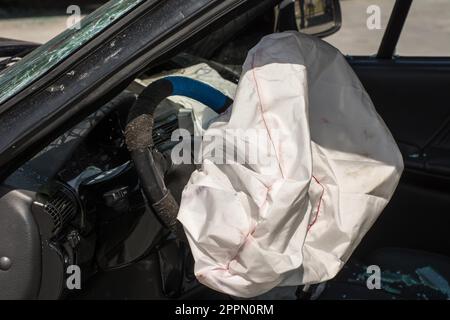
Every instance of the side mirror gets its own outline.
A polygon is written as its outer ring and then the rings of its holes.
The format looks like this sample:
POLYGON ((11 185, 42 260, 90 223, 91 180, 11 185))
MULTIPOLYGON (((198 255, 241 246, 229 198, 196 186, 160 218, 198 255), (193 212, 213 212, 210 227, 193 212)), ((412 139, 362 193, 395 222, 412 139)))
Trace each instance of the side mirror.
POLYGON ((283 0, 279 6, 277 17, 277 26, 278 31, 296 30, 306 34, 312 35, 320 37, 325 37, 335 33, 340 29, 342 18, 339 0, 283 0))

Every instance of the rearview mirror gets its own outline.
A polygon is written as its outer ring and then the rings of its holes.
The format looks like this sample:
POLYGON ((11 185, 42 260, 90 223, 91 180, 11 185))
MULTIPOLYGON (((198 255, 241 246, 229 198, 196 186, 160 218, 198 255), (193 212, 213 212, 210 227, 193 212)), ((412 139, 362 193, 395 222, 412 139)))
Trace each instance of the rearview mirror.
POLYGON ((278 31, 297 30, 303 33, 320 37, 326 37, 338 31, 341 25, 341 13, 339 0, 285 0, 280 3, 277 19, 278 31))

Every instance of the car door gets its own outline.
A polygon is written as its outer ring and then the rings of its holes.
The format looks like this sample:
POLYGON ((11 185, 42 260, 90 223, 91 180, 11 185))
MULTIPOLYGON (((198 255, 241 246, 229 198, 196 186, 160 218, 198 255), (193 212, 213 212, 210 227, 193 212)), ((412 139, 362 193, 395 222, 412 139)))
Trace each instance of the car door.
POLYGON ((327 40, 348 54, 348 60, 369 94, 378 112, 392 133, 401 150, 405 165, 405 171, 394 197, 360 246, 360 253, 384 246, 399 246, 450 254, 450 247, 447 232, 450 221, 450 89, 450 2, 446 1, 411 0, 383 1, 341 1, 343 16, 343 35, 338 33, 327 40), (356 31, 346 30, 346 20, 350 29, 356 14, 360 14, 362 31, 357 39, 356 31), (370 28, 374 26, 377 13, 382 20, 381 28, 370 28), (355 51, 361 55, 352 55, 351 43, 356 44, 355 51), (350 37, 340 41, 339 36, 350 37), (370 42, 364 48, 364 41, 370 42), (373 51, 378 46, 377 52, 373 51))

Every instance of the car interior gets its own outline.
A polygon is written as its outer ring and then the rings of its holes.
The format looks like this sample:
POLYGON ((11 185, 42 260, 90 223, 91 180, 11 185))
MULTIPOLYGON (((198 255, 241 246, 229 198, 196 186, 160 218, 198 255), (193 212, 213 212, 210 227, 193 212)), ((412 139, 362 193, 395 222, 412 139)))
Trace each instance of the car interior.
MULTIPOLYGON (((17 213, 25 216, 30 209, 42 231, 35 230, 27 223, 17 224, 16 241, 22 244, 21 254, 29 264, 42 259, 40 271, 19 270, 14 281, 0 277, 0 282, 8 288, 4 293, 10 297, 33 297, 37 291, 40 299, 238 299, 206 288, 196 280, 193 270, 193 258, 187 245, 179 242, 161 224, 150 211, 142 194, 136 169, 126 145, 124 133, 129 110, 150 79, 205 62, 224 79, 235 83, 239 81, 241 67, 249 50, 265 35, 278 31, 291 30, 297 26, 279 20, 285 12, 278 12, 278 19, 273 10, 275 1, 261 1, 258 5, 224 25, 214 29, 205 37, 185 46, 182 51, 147 70, 109 101, 46 147, 4 181, 0 190, 0 210, 6 223, 0 224, 0 234, 6 234, 17 213), (75 262, 83 268, 82 290, 69 291, 63 288, 67 277, 64 267, 75 262), (42 242, 42 258, 33 255, 42 242), (28 234, 27 242, 19 241, 22 234, 28 234)), ((371 98, 378 113, 390 130, 402 153, 405 169, 392 199, 339 274, 332 280, 306 288, 300 287, 275 290, 256 299, 318 299, 331 300, 354 299, 450 299, 450 239, 447 233, 450 222, 450 111, 446 102, 450 100, 450 57, 405 57, 392 56, 347 56, 347 60, 371 98), (368 276, 367 267, 377 265, 382 271, 382 290, 367 290, 368 276)), ((175 165, 170 162, 170 152, 174 145, 170 135, 179 125, 182 105, 165 99, 156 110, 152 137, 158 156, 154 159, 163 168, 165 184, 177 200, 196 165, 175 165)), ((392 15, 399 14, 401 8, 394 8, 392 15)))
MULTIPOLYGON (((450 98, 448 94, 450 59, 442 57, 360 56, 347 56, 348 62, 359 78, 372 100, 379 114, 393 135, 402 153, 405 169, 393 198, 363 240, 342 272, 335 278, 320 297, 325 299, 359 298, 363 299, 380 298, 380 292, 372 291, 349 282, 350 275, 355 273, 358 268, 354 265, 379 265, 381 269, 404 272, 410 274, 422 267, 431 267, 436 270, 447 280, 450 276, 450 242, 446 234, 450 219, 447 213, 450 203, 448 193, 450 180, 447 173, 450 163, 450 154, 448 154, 448 140, 450 113, 443 102, 450 98), (349 273, 348 268, 354 272, 349 273)), ((240 65, 245 57, 246 51, 261 37, 259 25, 265 24, 256 22, 253 36, 247 31, 207 58, 229 64, 231 59, 229 52, 236 47, 235 43, 250 44, 240 53, 234 53, 235 60, 232 64, 240 65)), ((386 292, 384 298, 388 299, 396 296, 386 292)), ((411 291, 402 297, 411 299, 411 291)))

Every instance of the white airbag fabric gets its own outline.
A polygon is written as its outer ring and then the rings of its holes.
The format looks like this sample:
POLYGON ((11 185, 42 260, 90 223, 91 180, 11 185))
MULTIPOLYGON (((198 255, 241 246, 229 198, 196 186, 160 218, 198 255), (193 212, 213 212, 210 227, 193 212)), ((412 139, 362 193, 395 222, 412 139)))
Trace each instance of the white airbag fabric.
POLYGON ((183 192, 178 218, 183 224, 195 261, 195 274, 200 282, 216 290, 236 296, 251 297, 264 293, 276 286, 320 283, 334 277, 389 201, 396 187, 403 169, 401 154, 388 129, 376 112, 368 95, 342 55, 333 47, 321 40, 294 32, 287 32, 266 36, 248 54, 231 110, 214 121, 206 131, 203 140, 203 157, 201 169, 194 172, 183 192), (248 146, 255 146, 270 160, 255 164, 235 163, 217 164, 208 151, 218 140, 210 137, 229 139, 225 132, 230 129, 257 130, 259 136, 266 139, 271 143, 259 143, 257 139, 243 138, 245 143, 237 144, 234 152, 244 156, 248 146))

